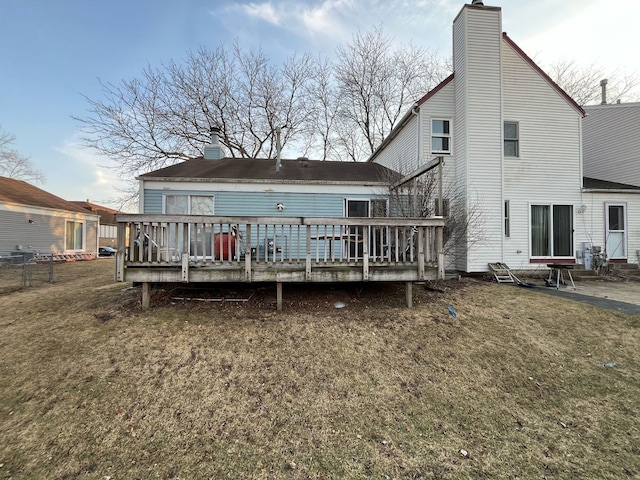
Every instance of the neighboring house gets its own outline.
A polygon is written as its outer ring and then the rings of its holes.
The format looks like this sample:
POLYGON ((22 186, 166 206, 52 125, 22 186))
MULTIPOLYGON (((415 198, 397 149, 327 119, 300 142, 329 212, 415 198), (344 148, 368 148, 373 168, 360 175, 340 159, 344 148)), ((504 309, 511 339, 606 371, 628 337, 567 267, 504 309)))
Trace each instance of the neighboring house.
POLYGON ((617 103, 588 106, 584 107, 587 115, 583 120, 584 168, 585 177, 611 182, 630 185, 640 188, 640 103, 617 103))
MULTIPOLYGON (((608 260, 614 262, 640 263, 640 103, 624 103, 604 104, 585 107, 587 115, 583 121, 583 134, 584 180, 585 193, 583 207, 586 211, 587 230, 591 233, 589 240, 594 246, 600 246, 606 254, 608 260)), ((603 81, 603 102, 606 102, 606 81, 603 81)))
POLYGON ((155 213, 230 216, 279 217, 362 217, 385 216, 387 208, 386 194, 390 182, 398 178, 398 174, 389 170, 382 165, 352 162, 312 161, 305 158, 294 160, 284 160, 233 158, 223 158, 217 135, 214 131, 211 144, 206 147, 204 157, 187 161, 142 175, 138 178, 141 184, 140 212, 147 214, 155 213))
MULTIPOLYGON (((487 272, 489 263, 503 262, 515 269, 533 269, 552 263, 571 263, 581 259, 585 243, 600 244, 604 239, 603 228, 607 209, 598 206, 628 204, 627 219, 638 225, 640 196, 623 187, 604 193, 587 182, 583 189, 582 128, 585 112, 502 31, 501 9, 474 1, 473 5, 465 5, 453 22, 453 74, 417 102, 369 160, 407 175, 418 173, 436 157, 444 157, 444 191, 449 193, 449 200, 467 212, 475 211, 481 219, 459 244, 454 265, 457 270, 468 272, 487 272)), ((640 238, 624 239, 630 243, 623 255, 617 255, 620 261, 638 261, 625 253, 640 248, 640 238)), ((600 157, 602 161, 610 155, 608 138, 599 144, 608 152, 600 157)), ((614 208, 608 212, 612 215, 622 215, 614 208)), ((636 150, 636 173, 639 167, 636 150)))
POLYGON ((63 199, 23 181, 0 176, 0 255, 7 255, 24 253, 31 254, 38 252, 44 255, 55 254, 66 255, 70 258, 85 258, 97 255, 97 240, 99 221, 99 216, 63 199))
POLYGON ((98 242, 98 246, 102 247, 103 246, 115 247, 117 239, 117 228, 116 215, 118 211, 104 206, 98 205, 87 200, 85 201, 72 201, 72 203, 92 213, 99 215, 100 219, 98 242))

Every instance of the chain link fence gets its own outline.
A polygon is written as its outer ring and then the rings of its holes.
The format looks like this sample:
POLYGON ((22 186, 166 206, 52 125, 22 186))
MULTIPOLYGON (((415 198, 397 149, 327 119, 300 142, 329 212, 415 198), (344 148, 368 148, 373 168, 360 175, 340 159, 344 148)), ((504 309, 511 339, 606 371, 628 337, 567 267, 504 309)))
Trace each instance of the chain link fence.
POLYGON ((54 281, 54 262, 52 256, 45 259, 41 259, 34 257, 33 253, 23 253, 4 256, 0 256, 0 294, 7 293, 18 290, 22 288, 37 287, 54 281))

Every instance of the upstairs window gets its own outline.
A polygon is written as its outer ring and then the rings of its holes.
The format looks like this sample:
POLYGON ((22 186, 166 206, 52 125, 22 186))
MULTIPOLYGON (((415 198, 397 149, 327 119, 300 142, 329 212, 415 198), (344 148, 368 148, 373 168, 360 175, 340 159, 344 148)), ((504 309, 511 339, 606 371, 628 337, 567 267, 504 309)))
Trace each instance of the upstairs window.
POLYGON ((432 119, 431 126, 431 141, 432 153, 440 153, 451 154, 451 136, 450 121, 441 119, 432 119))
POLYGON ((504 157, 519 157, 519 126, 517 122, 504 122, 504 157))

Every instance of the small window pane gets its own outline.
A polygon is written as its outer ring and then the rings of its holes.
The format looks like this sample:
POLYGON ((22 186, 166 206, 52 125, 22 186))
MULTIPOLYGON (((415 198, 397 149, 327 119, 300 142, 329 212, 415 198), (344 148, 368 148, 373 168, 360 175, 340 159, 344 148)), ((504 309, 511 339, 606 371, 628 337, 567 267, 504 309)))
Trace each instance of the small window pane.
POLYGON ((449 133, 449 121, 445 120, 433 120, 432 123, 432 134, 444 134, 448 135, 449 133))
POLYGON ((504 231, 505 237, 510 237, 510 202, 511 201, 507 200, 504 203, 504 231))
POLYGON ((191 196, 191 215, 213 215, 213 197, 209 196, 191 196))
POLYGON ((188 214, 188 195, 166 195, 166 214, 188 214))
POLYGON ((624 223, 623 206, 609 206, 609 230, 618 230, 616 231, 624 230, 624 223))
POLYGON ((517 157, 518 155, 517 146, 517 142, 513 141, 509 141, 505 140, 504 145, 504 155, 510 157, 517 157))
POLYGON ((432 140, 432 150, 438 152, 444 151, 448 151, 450 150, 449 145, 449 138, 443 137, 433 137, 432 140))
POLYGON ((518 137, 518 127, 517 123, 504 122, 504 135, 505 139, 517 139, 518 137))

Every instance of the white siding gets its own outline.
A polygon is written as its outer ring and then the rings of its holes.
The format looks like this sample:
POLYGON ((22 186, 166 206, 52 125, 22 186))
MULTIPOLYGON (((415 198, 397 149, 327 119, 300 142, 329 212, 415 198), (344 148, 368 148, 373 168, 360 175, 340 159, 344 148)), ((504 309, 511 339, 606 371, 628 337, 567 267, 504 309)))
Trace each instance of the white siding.
POLYGON ((640 186, 640 103, 627 104, 602 105, 585 107, 588 116, 583 120, 584 176, 592 178, 631 185, 640 186))
POLYGON ((576 249, 580 249, 583 242, 589 242, 596 246, 601 246, 604 252, 606 241, 606 213, 605 204, 610 203, 621 203, 626 205, 626 222, 628 263, 638 263, 638 251, 640 251, 640 192, 632 193, 599 193, 583 193, 583 205, 586 207, 584 213, 576 215, 576 249))
POLYGON ((396 135, 386 148, 377 155, 374 161, 390 169, 403 174, 407 174, 417 169, 420 163, 418 152, 418 144, 419 140, 418 133, 418 116, 414 114, 396 135))
POLYGON ((486 271, 488 262, 500 261, 502 241, 502 160, 501 71, 501 17, 499 8, 466 6, 454 23, 454 56, 456 117, 454 146, 456 153, 456 164, 458 183, 466 186, 465 200, 468 211, 479 209, 482 214, 482 231, 475 230, 469 233, 466 262, 458 267, 468 271, 486 271))
MULTIPOLYGON (((561 204, 574 206, 574 227, 578 232, 582 218, 576 213, 581 204, 580 133, 581 115, 536 71, 505 42, 503 46, 503 87, 504 95, 503 110, 504 120, 519 122, 519 157, 504 157, 504 199, 510 201, 511 215, 511 237, 504 240, 504 260, 511 268, 529 268, 537 266, 529 264, 530 242, 529 213, 531 204, 561 204)), ((577 247, 581 241, 576 232, 573 244, 577 247)))

